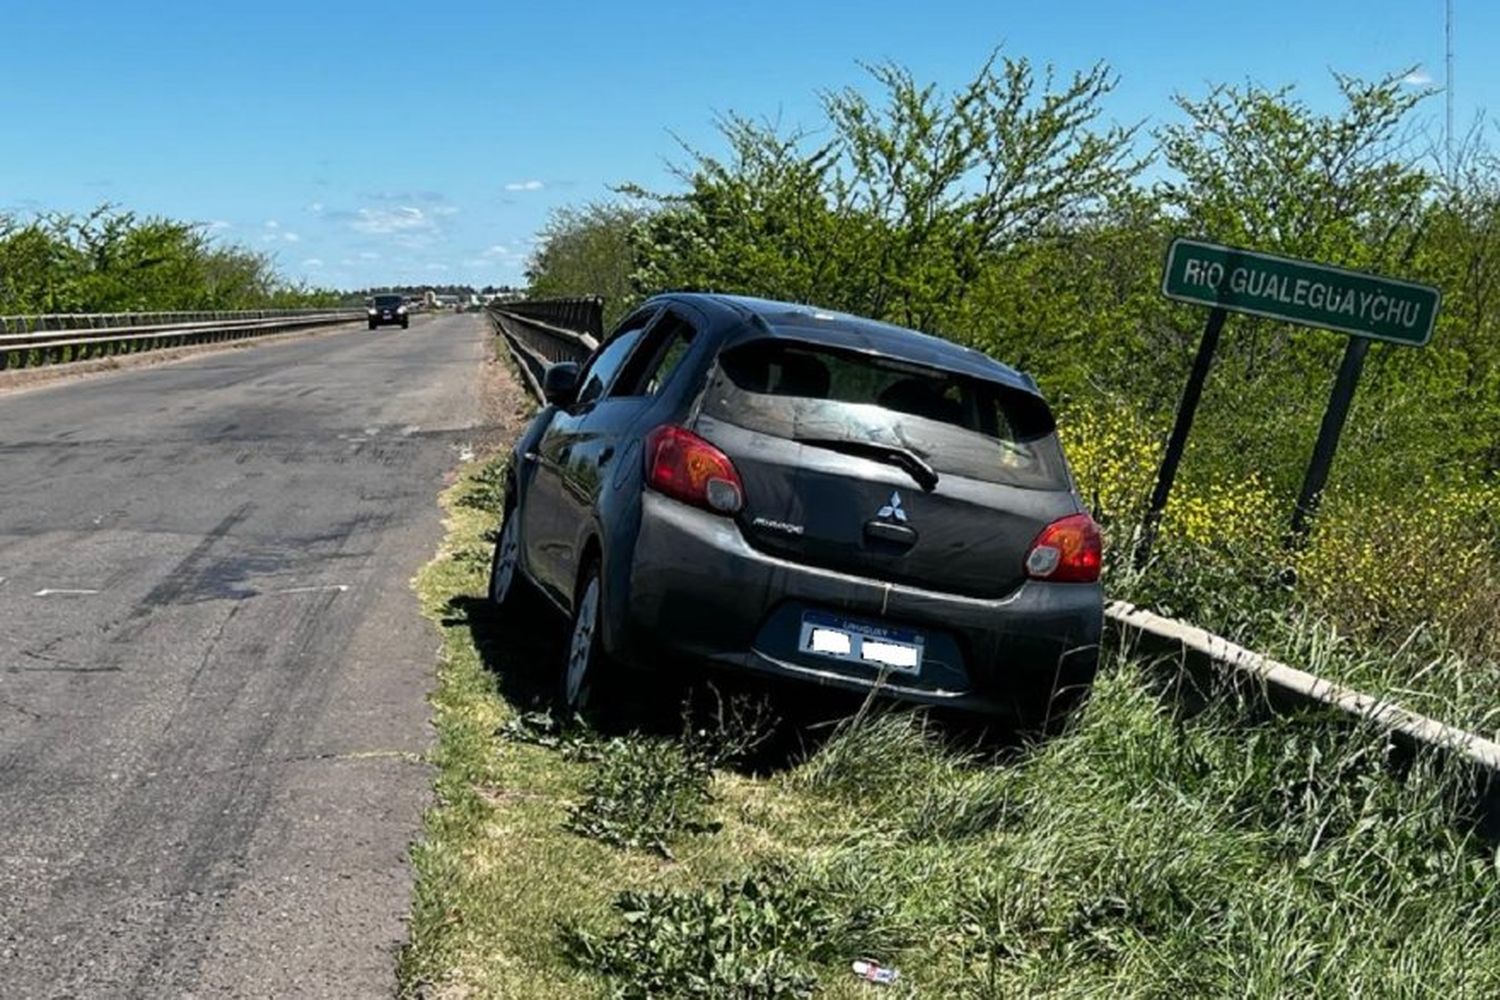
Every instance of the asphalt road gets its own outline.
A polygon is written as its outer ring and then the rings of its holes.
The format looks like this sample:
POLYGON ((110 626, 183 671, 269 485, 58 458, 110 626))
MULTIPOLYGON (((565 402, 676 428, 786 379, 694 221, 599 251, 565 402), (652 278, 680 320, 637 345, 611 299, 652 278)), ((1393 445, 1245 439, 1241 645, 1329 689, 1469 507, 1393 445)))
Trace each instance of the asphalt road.
POLYGON ((480 421, 479 362, 487 347, 479 318, 446 316, 372 333, 360 330, 204 355, 184 361, 0 396, 0 997, 389 996, 411 888, 405 850, 418 833, 431 778, 419 758, 430 741, 427 704, 438 636, 419 615, 409 580, 435 549, 441 530, 435 496, 480 421))

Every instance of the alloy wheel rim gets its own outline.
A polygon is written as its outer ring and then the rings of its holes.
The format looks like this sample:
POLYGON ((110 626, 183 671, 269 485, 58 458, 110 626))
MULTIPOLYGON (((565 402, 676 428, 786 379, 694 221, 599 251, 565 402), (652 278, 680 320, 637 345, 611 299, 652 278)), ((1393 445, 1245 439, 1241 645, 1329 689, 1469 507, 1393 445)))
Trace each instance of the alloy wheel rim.
POLYGON ((598 579, 591 579, 579 604, 570 645, 564 691, 565 699, 569 707, 582 707, 587 697, 586 681, 592 655, 599 591, 598 579))

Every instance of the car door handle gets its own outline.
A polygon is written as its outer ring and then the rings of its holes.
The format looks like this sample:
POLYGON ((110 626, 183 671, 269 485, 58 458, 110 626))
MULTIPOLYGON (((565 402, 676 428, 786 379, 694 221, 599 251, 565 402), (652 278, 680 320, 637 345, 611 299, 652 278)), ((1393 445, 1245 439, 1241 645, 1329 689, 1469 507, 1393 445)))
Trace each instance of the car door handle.
POLYGON ((611 459, 615 452, 614 446, 606 446, 600 453, 596 463, 602 467, 611 459))
POLYGON ((917 532, 912 528, 877 519, 873 519, 864 524, 864 534, 866 539, 880 546, 900 551, 904 551, 913 547, 918 539, 917 532))

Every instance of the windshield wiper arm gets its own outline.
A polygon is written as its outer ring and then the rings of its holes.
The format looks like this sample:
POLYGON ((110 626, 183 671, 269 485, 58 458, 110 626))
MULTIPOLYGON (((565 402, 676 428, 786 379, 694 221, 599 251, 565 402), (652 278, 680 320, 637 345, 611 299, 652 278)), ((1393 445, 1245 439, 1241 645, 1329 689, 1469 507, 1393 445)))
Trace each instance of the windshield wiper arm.
POLYGON ((834 438, 804 437, 798 436, 793 439, 802 444, 869 458, 899 467, 908 473, 924 491, 930 492, 939 483, 939 475, 927 461, 914 451, 898 446, 862 441, 834 438))

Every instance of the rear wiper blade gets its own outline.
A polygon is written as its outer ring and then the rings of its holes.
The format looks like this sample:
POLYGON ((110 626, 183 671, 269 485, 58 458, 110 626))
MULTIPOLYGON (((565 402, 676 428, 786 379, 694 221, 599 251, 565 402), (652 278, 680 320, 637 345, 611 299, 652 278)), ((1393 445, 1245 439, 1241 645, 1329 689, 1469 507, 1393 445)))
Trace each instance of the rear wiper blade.
POLYGON ((924 491, 931 491, 939 483, 939 475, 927 461, 914 451, 899 446, 847 439, 796 436, 794 440, 800 444, 870 458, 900 467, 910 475, 924 491))

